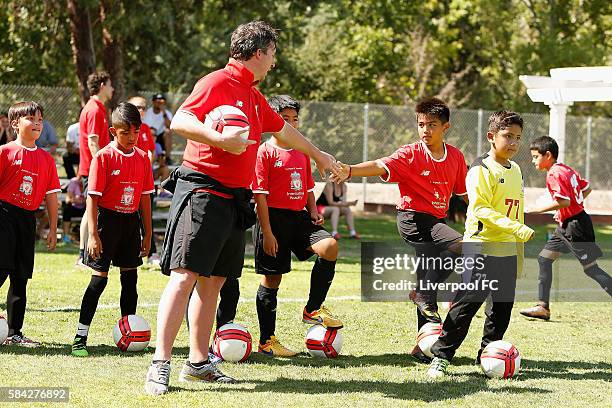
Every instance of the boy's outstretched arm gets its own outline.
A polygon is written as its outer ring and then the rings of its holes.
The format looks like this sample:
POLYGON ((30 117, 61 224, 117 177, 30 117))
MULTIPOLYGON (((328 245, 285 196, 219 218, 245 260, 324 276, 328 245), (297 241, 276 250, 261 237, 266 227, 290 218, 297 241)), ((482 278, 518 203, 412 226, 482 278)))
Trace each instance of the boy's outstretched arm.
POLYGON ((560 209, 565 208, 570 206, 570 200, 558 198, 555 198, 552 203, 541 207, 533 208, 525 210, 528 213, 542 213, 550 211, 555 211, 560 209))
POLYGON ((57 193, 50 193, 45 196, 45 200, 46 204, 49 221, 49 232, 47 238, 47 248, 50 250, 54 250, 56 246, 57 236, 58 214, 58 204, 57 193))
POLYGON ((353 177, 359 177, 382 176, 388 173, 380 160, 373 161, 368 161, 353 165, 344 164, 340 162, 341 170, 337 176, 332 176, 332 181, 339 182, 346 180, 353 177))

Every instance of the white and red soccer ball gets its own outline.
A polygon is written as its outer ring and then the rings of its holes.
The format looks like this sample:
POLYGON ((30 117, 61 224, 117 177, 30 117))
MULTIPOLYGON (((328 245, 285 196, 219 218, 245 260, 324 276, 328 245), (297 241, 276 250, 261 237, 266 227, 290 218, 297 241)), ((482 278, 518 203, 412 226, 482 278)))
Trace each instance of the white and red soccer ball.
POLYGON ((0 345, 2 345, 7 338, 8 336, 9 329, 8 324, 6 320, 3 316, 0 316, 0 345))
POLYGON ((517 348, 510 342, 499 340, 490 343, 486 346, 481 355, 481 367, 485 375, 490 378, 510 378, 518 375, 520 370, 521 356, 517 348))
POLYGON ((220 327, 215 334, 213 342, 213 351, 216 356, 221 358, 225 361, 236 362, 243 362, 250 356, 252 349, 252 338, 247 328, 239 324, 229 323, 220 327))
POLYGON ((331 358, 335 358, 340 354, 343 342, 343 337, 339 329, 327 328, 321 325, 313 325, 306 333, 305 341, 307 349, 310 355, 314 357, 331 358))
MULTIPOLYGON (((244 112, 238 108, 230 105, 221 105, 210 111, 205 118, 204 125, 222 134, 244 128, 249 126, 248 118, 244 112)), ((244 140, 247 140, 249 135, 248 131, 241 135, 244 140)))
POLYGON ((422 352, 428 357, 433 358, 431 350, 432 345, 437 341, 442 331, 442 323, 430 323, 423 324, 417 335, 417 344, 422 352))
POLYGON ((142 351, 148 346, 151 335, 151 330, 149 325, 145 319, 136 315, 128 315, 122 317, 115 326, 113 332, 113 336, 115 343, 120 350, 125 351, 142 351))

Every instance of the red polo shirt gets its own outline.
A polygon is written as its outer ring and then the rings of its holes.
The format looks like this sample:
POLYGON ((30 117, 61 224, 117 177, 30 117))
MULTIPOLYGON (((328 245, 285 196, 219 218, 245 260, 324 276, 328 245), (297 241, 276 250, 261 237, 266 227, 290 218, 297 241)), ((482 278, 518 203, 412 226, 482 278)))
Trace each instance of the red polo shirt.
POLYGON ((192 92, 178 110, 193 114, 203 123, 207 113, 221 105, 227 105, 236 106, 244 112, 248 119, 250 128, 249 133, 249 139, 258 142, 249 146, 245 152, 239 155, 235 155, 209 145, 188 140, 183 158, 183 165, 192 169, 206 174, 228 187, 234 188, 239 187, 248 188, 252 181, 254 173, 256 156, 262 133, 267 132, 279 132, 283 127, 285 123, 281 116, 272 110, 264 97, 255 87, 254 76, 248 69, 234 59, 230 59, 225 68, 211 73, 199 80, 196 84, 192 92))

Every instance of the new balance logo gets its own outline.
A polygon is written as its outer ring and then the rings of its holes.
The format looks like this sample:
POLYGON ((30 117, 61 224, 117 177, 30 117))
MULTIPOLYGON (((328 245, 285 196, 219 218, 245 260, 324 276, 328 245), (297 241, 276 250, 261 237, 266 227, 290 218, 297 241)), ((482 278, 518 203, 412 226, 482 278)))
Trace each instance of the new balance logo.
POLYGON ((423 176, 429 176, 430 172, 429 170, 423 170, 420 175, 423 176))
POLYGON ((278 159, 280 160, 278 160, 274 163, 274 167, 282 167, 282 160, 278 159))
POLYGON ((505 182, 504 178, 500 178, 499 182, 500 184, 504 184, 505 182))
POLYGON ((243 101, 239 100, 236 101, 236 106, 238 107, 242 107, 243 105, 243 101))
POLYGON ((20 158, 19 160, 15 160, 13 163, 13 165, 17 165, 17 166, 22 164, 22 160, 20 158))
POLYGON ((120 170, 118 168, 117 170, 113 170, 111 173, 112 176, 116 176, 120 174, 120 170))

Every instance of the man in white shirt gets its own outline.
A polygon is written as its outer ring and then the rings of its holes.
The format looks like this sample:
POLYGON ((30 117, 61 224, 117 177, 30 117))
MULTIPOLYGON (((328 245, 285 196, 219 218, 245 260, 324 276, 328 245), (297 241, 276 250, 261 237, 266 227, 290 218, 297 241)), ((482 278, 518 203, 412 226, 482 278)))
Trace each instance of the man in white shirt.
POLYGON ((76 176, 74 165, 78 166, 80 161, 79 148, 79 121, 69 126, 67 130, 66 137, 66 152, 62 155, 63 162, 63 166, 65 170, 67 179, 71 179, 76 176))
POLYGON ((152 107, 148 109, 145 113, 143 120, 152 130, 156 138, 156 143, 159 143, 163 148, 166 154, 168 164, 171 164, 170 160, 172 149, 172 134, 170 130, 170 124, 173 117, 172 113, 166 107, 166 99, 165 95, 161 93, 153 94, 152 101, 152 107))

